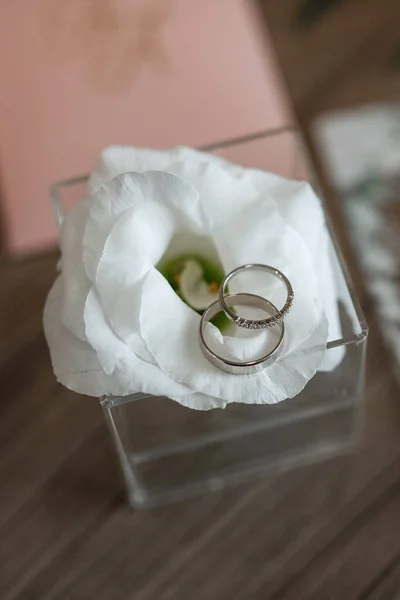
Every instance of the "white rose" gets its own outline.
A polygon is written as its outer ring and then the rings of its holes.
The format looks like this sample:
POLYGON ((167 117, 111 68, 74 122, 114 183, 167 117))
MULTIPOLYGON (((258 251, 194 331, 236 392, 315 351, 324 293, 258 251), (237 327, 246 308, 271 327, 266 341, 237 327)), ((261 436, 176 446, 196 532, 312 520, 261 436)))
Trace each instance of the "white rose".
MULTIPOLYGON (((328 236, 320 203, 308 184, 290 181, 266 172, 244 169, 210 155, 185 148, 162 151, 112 147, 104 151, 91 177, 87 197, 72 208, 65 219, 61 230, 62 270, 50 293, 46 304, 44 320, 54 371, 59 381, 74 391, 94 396, 106 394, 125 395, 137 392, 168 397, 195 410, 222 407, 231 402, 258 403, 275 403, 298 394, 319 368, 332 369, 335 364, 322 364, 328 335, 327 311, 337 324, 336 300, 328 259, 328 236), (285 321, 285 345, 282 355, 261 373, 239 376, 230 375, 215 368, 204 358, 198 342, 199 308, 209 305, 217 291, 201 277, 202 265, 197 256, 226 272, 240 265, 252 262, 270 264, 283 271, 290 278, 295 294, 294 306, 285 321), (179 281, 186 304, 160 271, 160 264, 173 260, 175 256, 187 256, 179 281)), ((243 329, 235 336, 224 335, 213 325, 209 325, 209 334, 221 351, 239 357, 259 346, 267 332, 245 332, 250 338, 243 340, 243 329)), ((267 297, 274 301, 278 293, 276 286, 267 288, 267 297)))

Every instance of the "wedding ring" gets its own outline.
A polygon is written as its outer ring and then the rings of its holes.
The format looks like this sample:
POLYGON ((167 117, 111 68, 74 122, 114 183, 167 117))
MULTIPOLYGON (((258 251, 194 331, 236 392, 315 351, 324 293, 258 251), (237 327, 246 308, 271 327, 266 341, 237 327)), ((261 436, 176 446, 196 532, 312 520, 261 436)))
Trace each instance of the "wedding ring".
POLYGON ((274 326, 281 322, 288 313, 293 304, 294 298, 294 293, 289 279, 280 271, 272 266, 261 264, 246 264, 235 269, 226 275, 219 289, 219 301, 222 308, 227 317, 236 325, 243 328, 252 329, 260 329, 274 326), (265 271, 275 276, 285 284, 287 291, 287 298, 283 307, 279 310, 275 307, 275 314, 265 319, 258 320, 242 318, 230 309, 226 301, 229 295, 225 295, 225 290, 229 282, 238 274, 250 270, 265 271))
MULTIPOLYGON (((199 333, 201 349, 204 355, 209 362, 220 369, 231 374, 240 375, 255 373, 264 370, 266 367, 277 359, 281 351, 285 328, 283 322, 276 323, 280 328, 280 334, 277 342, 270 352, 257 359, 248 361, 234 361, 228 360, 217 354, 210 348, 205 340, 205 328, 208 322, 221 311, 221 306, 218 299, 206 309, 201 317, 199 333)), ((232 306, 242 305, 260 308, 270 314, 272 310, 275 314, 278 310, 271 302, 257 295, 244 293, 227 294, 225 298, 227 305, 232 306)))

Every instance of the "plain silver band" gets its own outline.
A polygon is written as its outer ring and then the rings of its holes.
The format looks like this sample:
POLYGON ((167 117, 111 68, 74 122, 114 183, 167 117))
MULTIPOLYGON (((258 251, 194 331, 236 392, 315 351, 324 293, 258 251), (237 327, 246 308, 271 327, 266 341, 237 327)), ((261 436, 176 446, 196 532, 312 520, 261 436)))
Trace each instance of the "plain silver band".
POLYGON ((222 308, 227 317, 236 325, 243 328, 254 329, 260 329, 276 325, 281 322, 288 313, 293 304, 294 294, 292 286, 288 278, 280 271, 272 266, 261 264, 246 264, 235 269, 226 275, 219 289, 219 301, 222 308), (279 310, 275 307, 275 314, 268 318, 259 320, 253 319, 244 319, 231 310, 225 300, 229 296, 225 294, 225 290, 230 280, 241 272, 251 270, 266 271, 280 279, 286 285, 287 291, 287 298, 283 307, 279 310))
MULTIPOLYGON (((204 355, 213 365, 222 370, 231 374, 240 375, 255 373, 263 370, 277 358, 283 342, 285 328, 283 322, 279 323, 281 331, 277 344, 269 353, 253 361, 230 361, 218 355, 210 349, 205 340, 204 331, 206 324, 221 311, 221 306, 218 299, 206 309, 201 318, 199 331, 200 343, 201 348, 204 355)), ((269 301, 257 295, 244 293, 238 293, 225 296, 231 306, 242 305, 250 306, 267 310, 269 314, 271 309, 276 312, 277 308, 269 301)))

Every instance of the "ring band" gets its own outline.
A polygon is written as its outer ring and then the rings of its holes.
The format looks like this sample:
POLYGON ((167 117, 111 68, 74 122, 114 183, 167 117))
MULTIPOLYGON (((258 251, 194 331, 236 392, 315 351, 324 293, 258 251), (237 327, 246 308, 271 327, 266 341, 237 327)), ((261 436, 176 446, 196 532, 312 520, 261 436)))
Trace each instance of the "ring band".
POLYGON ((294 298, 294 294, 292 286, 288 278, 280 271, 272 266, 261 264, 246 264, 235 269, 226 275, 219 289, 219 301, 222 308, 227 317, 236 325, 243 328, 252 329, 260 329, 274 326, 281 322, 288 313, 293 304, 294 298), (285 284, 287 291, 287 298, 283 307, 279 311, 275 306, 276 313, 268 318, 259 320, 253 319, 246 319, 239 316, 231 310, 225 300, 230 295, 225 295, 225 290, 230 280, 241 272, 250 270, 266 271, 280 279, 285 284))
MULTIPOLYGON (((231 374, 240 375, 254 373, 264 370, 270 364, 278 357, 283 341, 285 328, 283 322, 278 323, 281 329, 279 338, 274 348, 267 354, 257 359, 249 361, 230 361, 216 354, 207 344, 204 336, 204 332, 206 324, 221 311, 221 306, 218 300, 208 307, 201 317, 199 333, 201 350, 208 361, 218 368, 231 374)), ((277 308, 269 301, 257 295, 244 293, 238 293, 225 296, 228 301, 230 306, 243 305, 264 309, 270 313, 271 309, 276 312, 277 308)))

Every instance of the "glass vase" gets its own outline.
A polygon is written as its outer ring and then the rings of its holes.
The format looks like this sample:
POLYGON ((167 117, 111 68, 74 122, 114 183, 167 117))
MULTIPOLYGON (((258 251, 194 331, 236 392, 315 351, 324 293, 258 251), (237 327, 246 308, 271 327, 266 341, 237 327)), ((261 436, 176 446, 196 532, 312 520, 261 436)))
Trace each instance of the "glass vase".
MULTIPOLYGON (((333 353, 343 347, 344 355, 338 367, 330 372, 318 372, 297 397, 275 405, 248 405, 232 403, 225 408, 202 412, 186 408, 168 398, 137 394, 123 397, 103 396, 100 400, 120 461, 130 504, 135 507, 149 506, 181 498, 207 490, 216 490, 247 477, 277 470, 292 468, 348 451, 359 441, 362 428, 362 406, 367 326, 346 269, 331 232, 330 256, 338 290, 342 337, 328 340, 327 353, 333 353)), ((204 149, 246 166, 267 170, 295 179, 310 179, 310 174, 296 133, 288 128, 212 145, 204 149)), ((87 174, 52 185, 51 196, 58 224, 72 203, 83 197, 87 174)))

